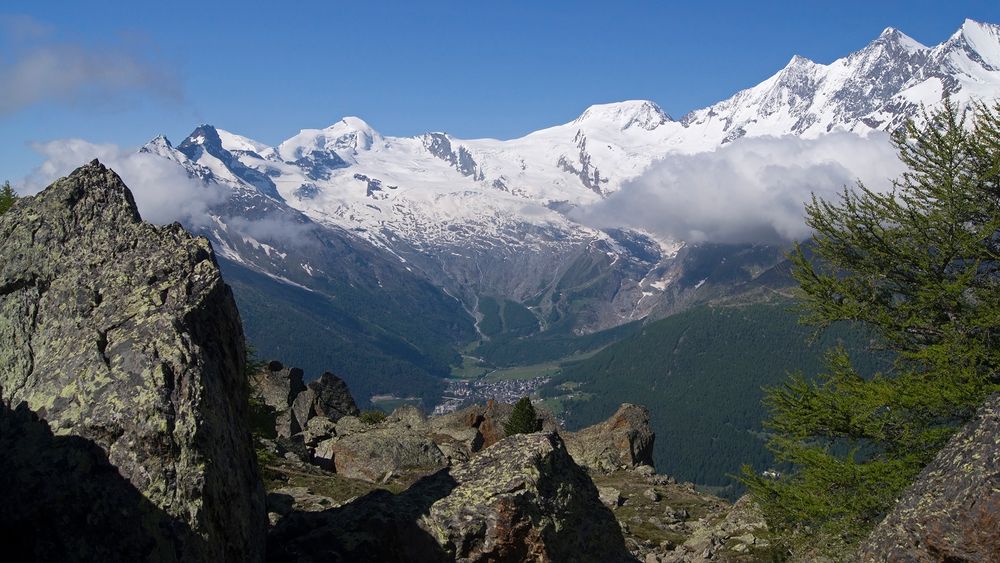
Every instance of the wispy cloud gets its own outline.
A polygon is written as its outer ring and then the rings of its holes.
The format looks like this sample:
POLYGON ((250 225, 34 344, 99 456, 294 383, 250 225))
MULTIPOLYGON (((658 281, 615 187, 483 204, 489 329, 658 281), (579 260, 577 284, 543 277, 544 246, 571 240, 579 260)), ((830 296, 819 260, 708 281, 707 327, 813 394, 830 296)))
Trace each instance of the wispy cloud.
POLYGON ((100 45, 92 45, 62 40, 50 25, 27 16, 3 16, 0 20, 0 30, 4 31, 0 44, 0 81, 4 92, 0 97, 0 117, 43 102, 90 106, 105 106, 123 102, 136 95, 154 97, 161 100, 178 101, 183 98, 180 80, 171 66, 156 60, 148 50, 136 45, 117 42, 100 45))
POLYGON ((209 208, 222 202, 230 195, 228 189, 215 184, 208 184, 188 176, 186 170, 175 162, 150 153, 140 153, 111 144, 97 144, 79 139, 62 139, 32 145, 34 149, 47 159, 18 185, 18 190, 25 195, 31 195, 40 191, 56 179, 95 158, 118 173, 132 191, 141 215, 147 221, 162 224, 178 221, 190 228, 205 227, 210 219, 209 208))
POLYGON ((844 187, 854 186, 859 179, 873 189, 889 189, 892 180, 904 171, 886 134, 875 133, 866 138, 849 133, 836 133, 812 140, 789 136, 742 139, 711 152, 689 155, 670 155, 602 202, 574 211, 574 218, 598 227, 632 226, 672 239, 694 242, 710 241, 724 243, 759 242, 779 242, 802 239, 810 235, 804 221, 804 204, 813 192, 826 199, 834 199, 844 187))

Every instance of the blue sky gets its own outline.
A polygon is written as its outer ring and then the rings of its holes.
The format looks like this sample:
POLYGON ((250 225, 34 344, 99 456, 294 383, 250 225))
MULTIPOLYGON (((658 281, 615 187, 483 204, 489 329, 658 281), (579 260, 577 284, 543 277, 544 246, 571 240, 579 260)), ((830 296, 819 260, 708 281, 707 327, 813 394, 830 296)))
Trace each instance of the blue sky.
POLYGON ((359 115, 386 135, 409 135, 439 129, 461 137, 510 138, 573 119, 590 104, 638 98, 654 100, 674 117, 723 99, 772 75, 796 53, 824 64, 862 47, 890 25, 931 46, 944 40, 967 18, 1000 23, 1000 1, 683 2, 273 2, 77 2, 5 0, 0 13, 0 178, 20 179, 42 161, 31 144, 67 137, 134 147, 162 132, 178 143, 197 124, 205 122, 273 144, 304 128, 327 126, 345 115, 359 115))

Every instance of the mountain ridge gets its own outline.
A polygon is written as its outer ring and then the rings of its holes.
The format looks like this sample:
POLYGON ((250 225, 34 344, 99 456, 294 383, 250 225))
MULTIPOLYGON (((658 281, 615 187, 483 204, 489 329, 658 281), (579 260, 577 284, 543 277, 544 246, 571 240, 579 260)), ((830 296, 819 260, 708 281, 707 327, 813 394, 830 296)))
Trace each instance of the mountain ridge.
MULTIPOLYGON (((574 120, 508 140, 459 138, 441 131, 406 137, 384 136, 361 118, 347 116, 322 129, 305 129, 273 147, 207 124, 200 126, 175 148, 161 135, 140 150, 174 160, 193 177, 229 190, 229 200, 210 209, 211 221, 199 231, 211 239, 223 259, 264 274, 274 280, 330 296, 331 289, 365 287, 369 297, 390 303, 426 294, 434 304, 454 299, 446 316, 458 325, 483 319, 480 299, 518 302, 537 318, 539 330, 579 335, 597 332, 643 318, 659 318, 699 303, 732 296, 739 288, 770 287, 776 280, 754 281, 781 263, 781 252, 689 243, 630 226, 597 227, 578 211, 606 201, 667 156, 714 152, 741 139, 776 136, 816 139, 833 132, 864 137, 893 129, 950 99, 962 107, 1000 95, 1000 26, 968 21, 944 43, 929 48, 891 27, 861 49, 824 65, 796 55, 774 75, 713 105, 674 120, 653 101, 639 100, 590 105, 574 120), (305 231, 346 250, 319 266, 301 246, 305 231), (396 283, 385 287, 364 262, 377 259, 396 283), (352 245, 361 250, 349 258, 352 245)), ((469 333, 442 320, 436 334, 455 345, 469 333)))

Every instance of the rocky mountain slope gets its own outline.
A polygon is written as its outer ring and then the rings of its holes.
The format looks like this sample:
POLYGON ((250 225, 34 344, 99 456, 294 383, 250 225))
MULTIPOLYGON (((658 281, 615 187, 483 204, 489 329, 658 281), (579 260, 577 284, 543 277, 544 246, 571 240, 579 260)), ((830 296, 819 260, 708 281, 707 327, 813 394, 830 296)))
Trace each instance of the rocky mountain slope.
POLYGON ((207 240, 193 237, 176 224, 160 228, 142 222, 131 194, 116 174, 95 161, 56 182, 36 197, 24 198, 0 218, 0 356, 0 408, 2 431, 3 498, 13 502, 0 518, 4 543, 24 550, 26 559, 93 560, 260 560, 263 548, 264 500, 249 434, 243 336, 239 314, 207 240), (101 529, 107 544, 84 541, 87 533, 101 529))
MULTIPOLYGON (((577 432, 565 432, 546 412, 541 413, 543 432, 506 437, 504 429, 514 406, 493 402, 430 418, 412 406, 402 407, 380 420, 352 415, 338 409, 299 420, 302 430, 288 436, 285 412, 296 411, 302 392, 302 371, 272 362, 253 377, 253 393, 273 409, 273 416, 257 428, 268 490, 268 506, 272 523, 268 551, 270 560, 489 561, 635 561, 750 561, 755 550, 767 547, 759 516, 745 503, 732 511, 726 502, 654 472, 651 455, 654 438, 645 407, 625 404, 608 420, 577 432)), ((332 376, 322 378, 324 394, 338 404, 353 404, 349 391, 332 376)))

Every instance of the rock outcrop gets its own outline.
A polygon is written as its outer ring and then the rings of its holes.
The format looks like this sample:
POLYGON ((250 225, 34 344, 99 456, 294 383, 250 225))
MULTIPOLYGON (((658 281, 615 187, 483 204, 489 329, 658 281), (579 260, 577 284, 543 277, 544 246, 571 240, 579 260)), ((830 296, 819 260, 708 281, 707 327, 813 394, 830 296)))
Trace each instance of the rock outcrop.
POLYGON ((458 561, 465 562, 508 561, 631 561, 619 526, 610 510, 600 503, 596 487, 583 469, 573 462, 557 433, 541 433, 512 436, 480 452, 472 459, 426 477, 399 495, 377 490, 344 506, 321 512, 296 512, 282 518, 269 537, 268 556, 271 561, 458 561))
POLYGON ((312 419, 319 417, 334 423, 346 416, 358 416, 360 412, 345 382, 340 378, 329 372, 324 373, 316 380, 307 385, 303 383, 303 371, 298 368, 287 368, 278 361, 271 361, 250 378, 252 393, 260 398, 266 405, 274 410, 276 436, 286 439, 306 431, 312 419))
POLYGON ((107 453, 91 441, 75 436, 54 436, 46 422, 38 418, 23 402, 13 411, 0 401, 0 497, 5 504, 0 513, 0 540, 6 561, 180 561, 184 553, 198 553, 202 539, 192 533, 189 526, 150 503, 108 460, 107 453))
POLYGON ((414 427, 404 422, 387 420, 373 425, 362 423, 346 428, 344 424, 338 425, 337 436, 319 444, 316 449, 323 457, 331 460, 336 472, 347 477, 373 482, 385 480, 404 471, 418 470, 423 471, 438 469, 447 465, 447 459, 422 426, 414 427))
POLYGON ((642 406, 627 404, 622 404, 617 411, 606 421, 576 432, 563 432, 567 448, 577 463, 594 471, 606 473, 621 469, 635 469, 645 466, 653 467, 652 451, 655 437, 650 427, 648 410, 642 406))
MULTIPOLYGON (((428 419, 427 424, 434 440, 450 459, 461 461, 468 459, 473 454, 501 440, 506 436, 504 428, 510 417, 513 410, 513 405, 490 400, 484 405, 472 405, 458 411, 428 419)), ((539 413, 543 431, 558 431, 558 425, 550 413, 544 411, 539 413)))
POLYGON ((316 380, 309 383, 308 388, 312 393, 313 397, 312 404, 312 409, 316 416, 325 417, 335 422, 345 416, 358 416, 360 412, 346 384, 342 379, 331 373, 325 372, 316 380))
MULTIPOLYGON (((53 184, 38 195, 25 198, 0 218, 0 396, 6 405, 32 411, 50 427, 56 441, 71 435, 100 449, 114 468, 139 494, 125 499, 122 514, 147 510, 132 501, 144 503, 191 531, 156 547, 159 560, 252 561, 260 559, 266 522, 263 491, 256 468, 248 424, 248 384, 243 372, 245 351, 240 319, 231 292, 222 279, 207 239, 191 237, 179 224, 157 227, 142 222, 131 194, 116 174, 95 161, 53 184)), ((74 531, 53 526, 43 532, 51 543, 74 531)), ((16 527, 17 514, 31 514, 29 506, 9 507, 16 527)), ((169 526, 160 531, 170 537, 169 526)))
POLYGON ((583 470, 573 462, 557 433, 537 433, 512 436, 483 451, 468 462, 455 467, 449 474, 459 483, 449 495, 434 503, 421 523, 456 561, 626 561, 631 559, 613 515, 600 501, 596 487, 583 470))
POLYGON ((903 495, 895 507, 862 545, 859 556, 862 561, 1000 561, 1000 441, 1000 394, 990 398, 974 420, 954 436, 903 495))
POLYGON ((251 377, 251 391, 260 398, 265 405, 274 409, 275 419, 275 429, 277 437, 288 438, 304 429, 307 420, 300 422, 294 414, 292 408, 295 398, 306 389, 303 379, 303 373, 301 369, 284 367, 280 362, 272 361, 251 377))

